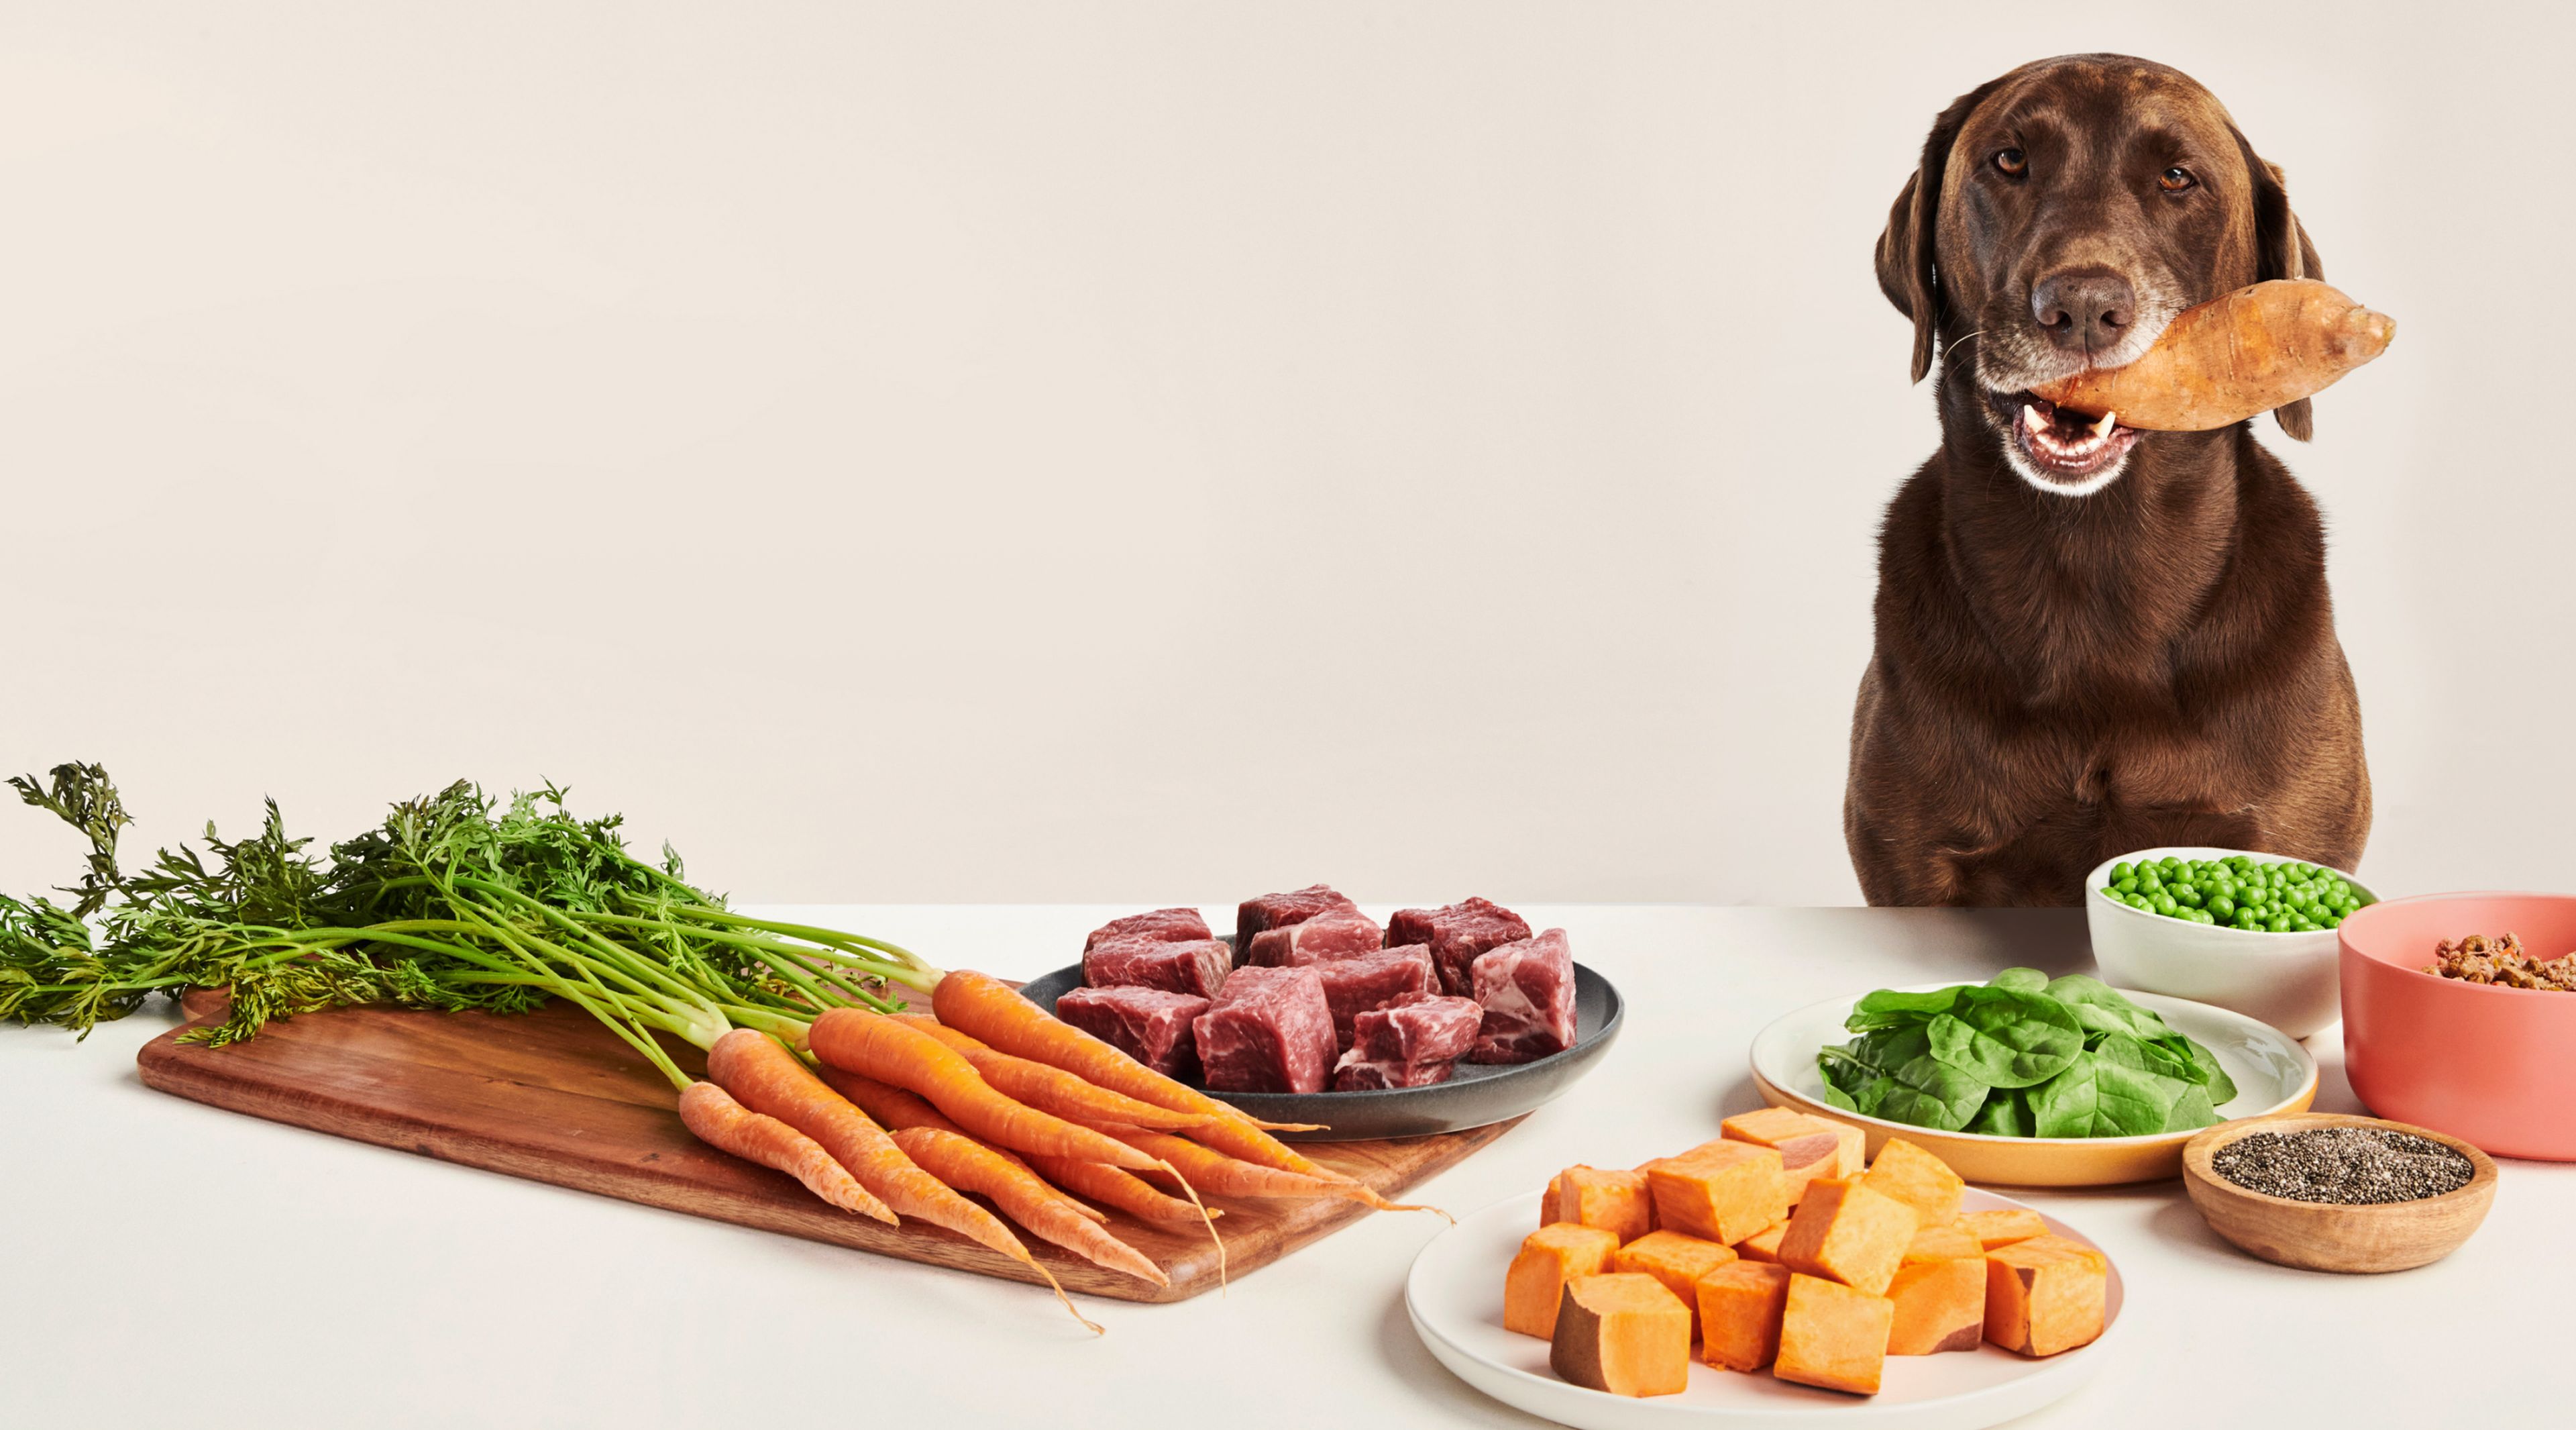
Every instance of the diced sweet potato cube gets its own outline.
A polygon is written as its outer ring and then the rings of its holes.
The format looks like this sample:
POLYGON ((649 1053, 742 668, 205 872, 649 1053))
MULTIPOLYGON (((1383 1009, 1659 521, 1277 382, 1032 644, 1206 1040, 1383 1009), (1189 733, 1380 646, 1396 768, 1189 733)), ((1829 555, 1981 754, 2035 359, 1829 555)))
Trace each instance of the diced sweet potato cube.
POLYGON ((1740 1258, 1756 1262, 1778 1263, 1778 1251, 1788 1229, 1789 1221, 1785 1218, 1736 1244, 1734 1248, 1740 1258))
POLYGON ((1695 1284, 1704 1274, 1737 1259, 1737 1253, 1721 1244, 1668 1231, 1655 1231, 1624 1244, 1614 1256, 1610 1265, 1615 1272, 1653 1275, 1690 1308, 1693 1340, 1698 1338, 1695 1284))
POLYGON ((1565 1285, 1551 1340, 1550 1365, 1568 1382, 1615 1394, 1642 1397, 1680 1393, 1688 1384, 1691 1315, 1682 1300, 1655 1277, 1643 1274, 1611 1274, 1580 1277, 1565 1285))
POLYGON ((2087 1344, 2101 1335, 2105 1323, 2107 1294, 2107 1261, 2093 1249, 2054 1235, 2043 1235, 1996 1248, 1986 1254, 1985 1339, 2022 1355, 2044 1357, 2087 1344))
POLYGON ((1960 1219, 1969 1233, 1975 1236, 1986 1250, 2048 1234, 2046 1223, 2038 1213, 2023 1207, 1964 1213, 1960 1219))
POLYGON ((1556 1222, 1528 1235, 1508 1269, 1504 1305, 1505 1328, 1544 1339, 1552 1336, 1563 1286, 1578 1277, 1601 1274, 1618 1248, 1618 1238, 1608 1230, 1556 1222))
POLYGON ((1780 1219, 1788 1204, 1788 1188, 1777 1151, 1724 1139, 1696 1148, 1680 1157, 1649 1163, 1646 1170, 1658 1227, 1730 1246, 1780 1219))
POLYGON ((1983 1252, 1975 1250, 1964 1256, 1909 1259, 1892 1280, 1886 1293, 1895 1308, 1887 1347, 1889 1355, 1918 1355, 1978 1349, 1984 1332, 1987 1270, 1983 1252))
POLYGON ((1712 1270, 1695 1284, 1704 1359, 1711 1364, 1747 1373, 1771 1364, 1777 1353, 1786 1291, 1793 1272, 1776 1265, 1738 1260, 1712 1270))
POLYGON ((1643 1236, 1654 1229, 1654 1206, 1646 1175, 1641 1172, 1598 1169, 1578 1164, 1563 1171, 1552 1181, 1542 1203, 1542 1216, 1548 1222, 1568 1222, 1613 1231, 1623 1243, 1643 1236))
POLYGON ((1861 1179, 1877 1192, 1914 1206, 1922 1225, 1944 1225, 1957 1217, 1964 1192, 1964 1181, 1935 1155, 1903 1139, 1891 1138, 1884 1144, 1877 1159, 1861 1179))
POLYGON ((1961 1222, 1955 1221, 1945 1225, 1921 1227, 1903 1256, 1904 1265, 1925 1261, 1963 1258, 1981 1261, 1985 1248, 1961 1222))
POLYGON ((1874 1394, 1878 1391, 1894 1313, 1893 1303, 1885 1297, 1817 1277, 1793 1273, 1786 1292, 1774 1374, 1781 1379, 1856 1394, 1874 1394))
POLYGON ((1865 1138, 1859 1129, 1786 1108, 1773 1107, 1724 1119, 1722 1125, 1723 1137, 1780 1151, 1793 1194, 1810 1181, 1820 1177, 1844 1177, 1859 1174, 1865 1138))
POLYGON ((1875 1296, 1883 1295, 1917 1233, 1917 1217, 1913 1207, 1873 1190, 1864 1179, 1811 1181, 1779 1247, 1780 1263, 1806 1275, 1827 1278, 1875 1296))

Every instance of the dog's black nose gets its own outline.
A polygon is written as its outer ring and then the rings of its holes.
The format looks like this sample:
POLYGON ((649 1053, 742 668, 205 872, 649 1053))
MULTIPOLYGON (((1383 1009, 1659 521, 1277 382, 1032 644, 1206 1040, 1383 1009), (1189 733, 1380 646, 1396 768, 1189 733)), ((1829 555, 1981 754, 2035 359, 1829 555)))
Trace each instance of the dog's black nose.
POLYGON ((2033 288, 2031 307, 2035 319, 2057 347, 2070 351, 2097 352, 2123 339, 2136 316, 2135 292, 2127 279, 2104 269, 2085 269, 2054 274, 2040 280, 2033 288))

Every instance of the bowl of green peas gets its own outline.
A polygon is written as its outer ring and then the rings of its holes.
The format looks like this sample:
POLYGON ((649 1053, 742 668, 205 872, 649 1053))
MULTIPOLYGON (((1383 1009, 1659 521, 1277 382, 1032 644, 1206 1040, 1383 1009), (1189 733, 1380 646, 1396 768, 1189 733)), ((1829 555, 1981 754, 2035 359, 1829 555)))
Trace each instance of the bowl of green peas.
POLYGON ((2089 876, 2085 900, 2093 952, 2105 982, 2222 1006, 2265 1022, 2295 1038, 2305 1038, 2339 1018, 2338 928, 2344 918, 2378 897, 2346 872, 2275 855, 2208 847, 2167 847, 2142 851, 2102 864, 2089 876))

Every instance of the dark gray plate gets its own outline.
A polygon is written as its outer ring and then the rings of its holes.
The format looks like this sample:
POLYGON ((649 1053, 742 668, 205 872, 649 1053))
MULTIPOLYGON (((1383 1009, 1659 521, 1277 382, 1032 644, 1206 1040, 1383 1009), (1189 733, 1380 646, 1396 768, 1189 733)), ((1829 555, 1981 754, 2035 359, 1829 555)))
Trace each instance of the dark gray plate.
MULTIPOLYGON (((1576 964, 1577 1042, 1570 1050, 1531 1063, 1507 1065, 1458 1064, 1450 1081, 1425 1087, 1303 1094, 1209 1091, 1211 1095, 1265 1122, 1326 1124, 1326 1131, 1280 1134, 1290 1141, 1345 1141, 1428 1135, 1466 1130, 1515 1117, 1550 1101, 1585 1073, 1615 1041, 1624 1015, 1623 1001, 1613 985, 1581 963, 1576 964)), ((1078 963, 1029 981, 1019 991, 1050 1013, 1058 996, 1082 983, 1082 968, 1078 963)))

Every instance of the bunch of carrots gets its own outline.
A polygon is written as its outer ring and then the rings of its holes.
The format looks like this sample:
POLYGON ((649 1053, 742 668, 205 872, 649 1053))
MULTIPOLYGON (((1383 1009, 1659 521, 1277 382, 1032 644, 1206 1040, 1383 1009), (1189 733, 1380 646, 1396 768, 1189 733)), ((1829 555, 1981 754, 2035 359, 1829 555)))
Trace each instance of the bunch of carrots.
POLYGON ((1302 1156, 1270 1134, 1277 1130, 1160 1073, 1041 1010, 996 978, 963 970, 944 973, 933 990, 934 1018, 845 1007, 823 1011, 800 1030, 736 1028, 709 1044, 706 1081, 695 1081, 660 1059, 680 1091, 680 1114, 692 1133, 725 1151, 788 1173, 833 1206, 893 1223, 909 1215, 963 1235, 1056 1281, 1005 1225, 959 1192, 981 1193, 1027 1231, 1102 1266, 1163 1286, 1169 1279, 1151 1260, 1104 1229, 1105 1217, 1076 1193, 1157 1224, 1214 1223, 1197 1194, 1255 1198, 1344 1198, 1382 1209, 1403 1209, 1365 1186, 1302 1156))
POLYGON ((687 882, 675 853, 652 866, 626 853, 614 818, 579 820, 553 787, 499 804, 466 784, 395 806, 385 823, 314 857, 271 805, 261 833, 234 843, 206 833, 212 864, 184 845, 131 874, 116 859, 123 802, 101 768, 69 764, 10 784, 87 835, 93 850, 71 906, 0 896, 0 1018, 82 1029, 195 986, 231 989, 231 1019, 196 1036, 217 1044, 254 1036, 268 1019, 356 1003, 512 1012, 561 998, 593 1016, 673 1082, 683 1123, 706 1143, 795 1177, 830 1205, 893 1224, 908 1216, 960 1234, 1025 1266, 1065 1295, 1008 1224, 964 1193, 982 1196, 1025 1231, 1107 1268, 1164 1286, 1163 1270, 1109 1231, 1096 1202, 1156 1225, 1206 1227, 1223 1262, 1223 1241, 1200 1197, 1339 1198, 1395 1209, 1372 1189, 1297 1154, 1265 1125, 1062 1022, 986 974, 940 971, 902 947, 843 931, 747 917, 687 882), (666 1035, 706 1051, 706 1078, 690 1077, 660 1040, 666 1035), (930 995, 933 1017, 908 1012, 899 988, 930 995))

